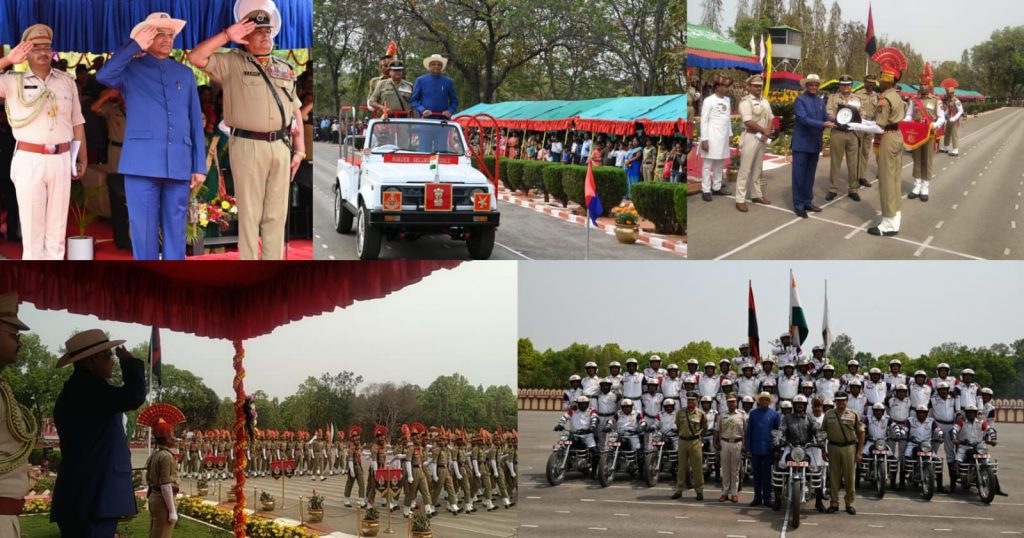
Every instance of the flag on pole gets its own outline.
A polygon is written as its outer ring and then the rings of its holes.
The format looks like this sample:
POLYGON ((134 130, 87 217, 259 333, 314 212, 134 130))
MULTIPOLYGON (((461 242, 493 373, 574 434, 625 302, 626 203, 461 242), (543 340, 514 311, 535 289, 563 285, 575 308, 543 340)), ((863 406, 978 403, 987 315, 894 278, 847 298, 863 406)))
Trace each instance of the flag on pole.
POLYGON ((435 153, 431 155, 429 163, 429 171, 433 172, 436 181, 439 176, 439 154, 435 153))
POLYGON ((826 355, 832 340, 832 333, 830 321, 830 316, 827 291, 827 279, 825 282, 825 289, 824 312, 822 328, 823 345, 825 349, 826 355))
POLYGON ((809 333, 808 325, 806 319, 799 296, 796 282, 791 269, 790 274, 790 320, 789 318, 790 332, 794 343, 798 347, 802 345, 809 333))
POLYGON ((155 380, 155 386, 158 387, 162 385, 162 381, 161 366, 162 360, 160 336, 158 327, 153 326, 151 332, 151 337, 149 349, 149 363, 152 376, 152 380, 155 380))
POLYGON ((757 53, 757 48, 755 42, 754 36, 752 34, 751 36, 749 49, 752 55, 757 53))
POLYGON ((872 8, 869 2, 869 12, 866 35, 865 42, 865 51, 868 57, 874 55, 877 49, 877 44, 873 24, 872 8))
POLYGON ((765 76, 764 87, 764 96, 767 96, 770 90, 770 83, 773 70, 772 57, 772 44, 770 34, 766 44, 766 69, 767 75, 765 76))
POLYGON ((327 437, 326 439, 329 444, 334 442, 336 431, 335 426, 332 422, 327 429, 327 437))
POLYGON ((751 281, 748 280, 748 344, 750 348, 750 352, 754 359, 756 364, 760 363, 759 340, 759 333, 756 315, 756 310, 751 281))
POLYGON ((764 66, 766 57, 766 48, 765 41, 763 33, 760 37, 759 56, 761 65, 764 66))
POLYGON ((593 173, 593 161, 588 159, 588 164, 585 185, 585 201, 589 215, 591 221, 596 228, 597 225, 597 218, 603 214, 603 208, 596 192, 596 184, 593 173))

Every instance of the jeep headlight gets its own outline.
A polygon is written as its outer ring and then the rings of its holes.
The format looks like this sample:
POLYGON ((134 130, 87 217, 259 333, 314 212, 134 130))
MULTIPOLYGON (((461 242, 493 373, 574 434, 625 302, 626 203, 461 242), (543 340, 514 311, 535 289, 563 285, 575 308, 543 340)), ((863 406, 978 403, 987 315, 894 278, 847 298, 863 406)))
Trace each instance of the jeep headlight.
POLYGON ((790 454, 791 460, 797 462, 801 462, 805 460, 806 456, 805 450, 800 447, 796 447, 792 449, 790 454))

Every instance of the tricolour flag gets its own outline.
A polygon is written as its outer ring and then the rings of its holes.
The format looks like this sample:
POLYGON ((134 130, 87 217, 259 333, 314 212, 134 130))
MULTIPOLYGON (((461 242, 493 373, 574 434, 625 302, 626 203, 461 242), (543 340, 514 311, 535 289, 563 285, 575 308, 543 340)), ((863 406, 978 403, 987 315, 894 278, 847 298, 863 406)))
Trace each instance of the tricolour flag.
POLYGON ((155 386, 162 386, 162 377, 161 368, 162 358, 159 328, 153 325, 151 332, 151 339, 149 349, 149 362, 153 380, 155 380, 155 386))
POLYGON ((603 214, 603 208, 596 192, 596 184, 593 173, 593 161, 588 159, 588 164, 585 185, 585 201, 590 218, 593 224, 597 227, 597 218, 603 214))
POLYGON ((865 51, 869 58, 876 53, 877 45, 873 24, 873 18, 871 6, 869 2, 869 12, 866 35, 865 42, 865 51))
POLYGON ((756 310, 754 298, 752 290, 752 283, 748 280, 748 344, 750 348, 750 352, 755 360, 755 364, 759 363, 761 359, 759 349, 759 333, 756 315, 756 310))
POLYGON ((802 345, 809 333, 808 326, 799 296, 795 279, 791 269, 790 274, 790 317, 789 321, 790 331, 794 343, 798 346, 802 345))
POLYGON ((832 334, 828 301, 827 288, 827 281, 826 279, 825 286, 824 313, 822 327, 822 332, 823 344, 826 354, 832 341, 832 334))
POLYGON ((434 154, 430 156, 429 167, 429 171, 435 171, 438 169, 439 161, 439 154, 434 154))

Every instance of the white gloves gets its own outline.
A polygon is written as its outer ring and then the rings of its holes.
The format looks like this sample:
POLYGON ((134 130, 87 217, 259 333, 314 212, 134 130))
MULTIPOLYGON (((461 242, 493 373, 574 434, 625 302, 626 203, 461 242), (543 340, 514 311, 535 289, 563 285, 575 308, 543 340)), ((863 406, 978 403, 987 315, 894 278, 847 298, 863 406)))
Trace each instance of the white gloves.
POLYGON ((348 463, 348 468, 349 476, 354 478, 356 475, 354 467, 354 462, 350 460, 348 463))
POLYGON ((411 463, 408 459, 405 463, 407 478, 408 483, 412 484, 414 480, 411 463))
POLYGON ((174 499, 173 486, 171 483, 167 483, 160 486, 162 497, 168 512, 168 522, 174 524, 178 520, 178 516, 174 499))
POLYGON ((462 476, 460 472, 458 462, 453 460, 452 462, 453 470, 455 475, 458 480, 462 480, 462 476))

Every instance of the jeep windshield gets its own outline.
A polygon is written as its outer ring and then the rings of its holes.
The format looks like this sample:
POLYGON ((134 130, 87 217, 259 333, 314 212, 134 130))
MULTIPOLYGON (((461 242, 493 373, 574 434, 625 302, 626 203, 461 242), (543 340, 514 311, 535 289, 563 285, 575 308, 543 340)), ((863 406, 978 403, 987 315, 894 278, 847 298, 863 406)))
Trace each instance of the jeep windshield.
POLYGON ((449 123, 415 123, 393 122, 379 122, 374 125, 370 137, 370 146, 371 152, 376 154, 395 153, 403 153, 464 155, 465 149, 457 125, 449 123))

